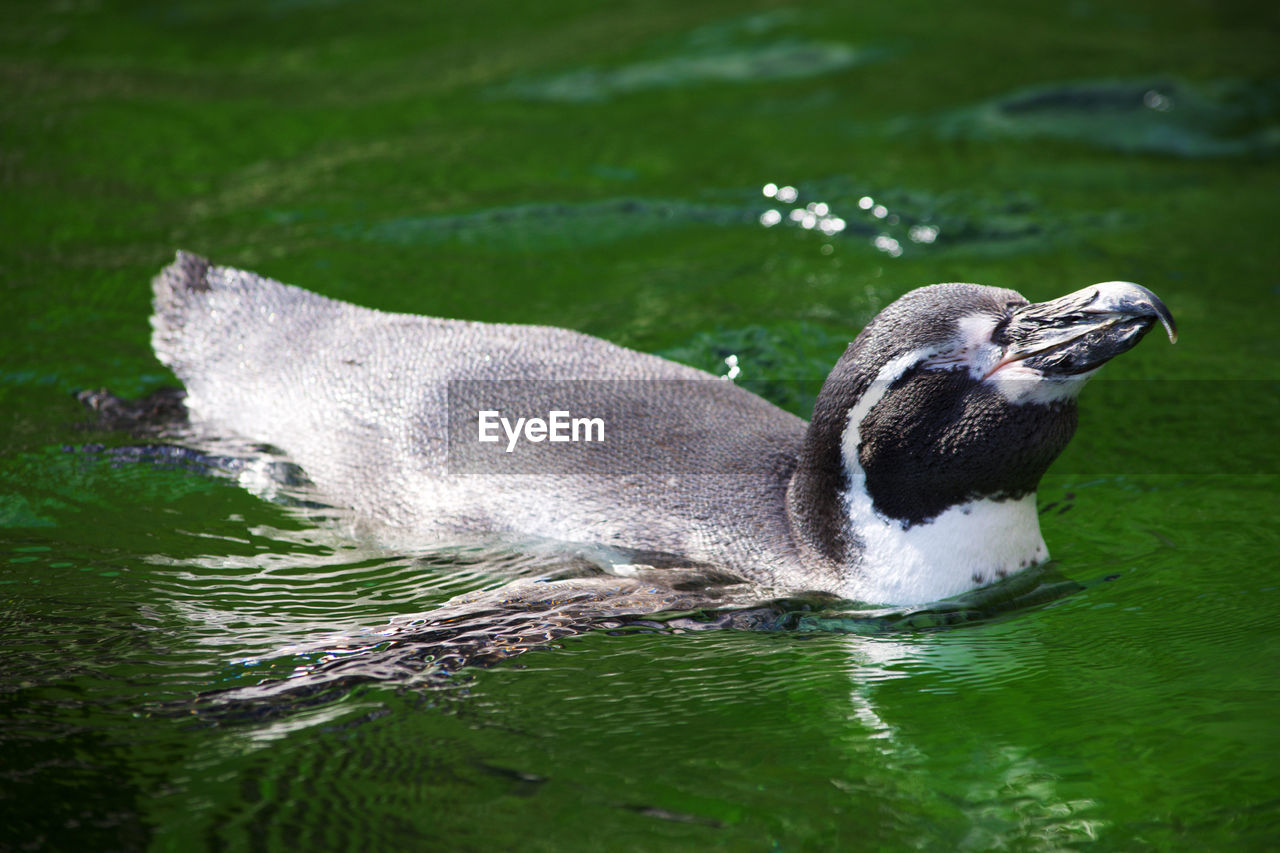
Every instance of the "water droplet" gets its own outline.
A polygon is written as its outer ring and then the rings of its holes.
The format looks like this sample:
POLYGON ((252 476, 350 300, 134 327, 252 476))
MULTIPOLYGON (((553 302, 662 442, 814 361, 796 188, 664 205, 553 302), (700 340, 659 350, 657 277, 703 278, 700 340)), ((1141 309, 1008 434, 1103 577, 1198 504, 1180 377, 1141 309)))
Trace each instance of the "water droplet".
POLYGON ((1151 109, 1162 112, 1169 111, 1173 107, 1172 99, 1153 89, 1146 92, 1143 99, 1144 105, 1151 109))
POLYGON ((908 235, 911 242, 930 244, 934 242, 937 238, 939 231, 937 227, 929 225, 915 225, 910 228, 908 235))

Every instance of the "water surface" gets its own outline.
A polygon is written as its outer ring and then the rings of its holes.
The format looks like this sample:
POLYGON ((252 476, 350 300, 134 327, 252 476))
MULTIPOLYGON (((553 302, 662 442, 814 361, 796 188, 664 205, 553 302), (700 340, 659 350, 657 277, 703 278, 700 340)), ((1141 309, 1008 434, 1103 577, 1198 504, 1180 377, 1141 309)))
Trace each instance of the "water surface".
POLYGON ((299 1, 178 3, 23 3, 0 30, 0 276, 7 307, 0 336, 0 755, 0 847, 8 849, 1075 849, 1267 849, 1280 831, 1275 414, 1280 252, 1273 237, 1280 186, 1274 14, 1247 3, 969 4, 574 3, 442 6, 299 1), (1082 398, 1081 432, 1041 488, 1042 526, 1055 558, 1051 593, 988 609, 965 605, 919 614, 850 614, 821 600, 784 603, 743 618, 681 612, 578 629, 504 613, 500 632, 442 639, 428 628, 440 603, 557 569, 553 556, 494 547, 391 550, 359 534, 339 508, 322 508, 156 438, 92 429, 72 392, 92 387, 139 395, 174 381, 149 352, 149 280, 178 247, 383 310, 571 327, 723 373, 736 355, 743 382, 801 415, 840 349, 877 310, 916 285, 954 279, 1014 287, 1035 301, 1114 278, 1145 283, 1173 308, 1183 336, 1173 349, 1154 337, 1110 366, 1082 398))

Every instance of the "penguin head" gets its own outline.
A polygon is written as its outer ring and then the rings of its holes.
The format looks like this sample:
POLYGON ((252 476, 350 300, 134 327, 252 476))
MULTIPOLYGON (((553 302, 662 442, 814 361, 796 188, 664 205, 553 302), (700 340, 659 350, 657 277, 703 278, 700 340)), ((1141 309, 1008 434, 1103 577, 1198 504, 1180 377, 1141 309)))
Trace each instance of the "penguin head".
POLYGON ((1164 323, 1172 340, 1176 334, 1170 312, 1154 294, 1134 283, 1108 281, 1045 303, 1032 304, 1015 291, 970 284, 940 284, 913 290, 884 310, 850 347, 840 362, 857 393, 845 419, 840 448, 847 471, 856 477, 859 468, 877 514, 906 527, 927 522, 949 508, 977 499, 1007 500, 1033 493, 1041 477, 1072 436, 1077 422, 1076 397, 1084 384, 1105 362, 1136 345, 1157 321, 1164 323))
MULTIPOLYGON (((938 284, 911 291, 884 310, 865 328, 836 365, 819 395, 807 444, 807 478, 829 492, 834 485, 842 500, 838 508, 828 504, 827 521, 837 514, 845 528, 841 537, 820 542, 812 535, 808 544, 845 564, 855 552, 863 563, 891 563, 875 569, 892 571, 910 557, 923 574, 944 563, 951 579, 937 587, 916 579, 909 590, 892 585, 876 587, 881 600, 927 599, 960 591, 1047 558, 1034 510, 1034 493, 1042 475, 1071 438, 1077 423, 1076 397, 1086 381, 1107 361, 1134 346, 1159 321, 1174 339, 1176 333, 1168 308, 1149 290, 1128 282, 1107 282, 1044 303, 1032 304, 1015 291, 971 284, 938 284)), ((813 488, 797 490, 796 500, 817 502, 813 488)))

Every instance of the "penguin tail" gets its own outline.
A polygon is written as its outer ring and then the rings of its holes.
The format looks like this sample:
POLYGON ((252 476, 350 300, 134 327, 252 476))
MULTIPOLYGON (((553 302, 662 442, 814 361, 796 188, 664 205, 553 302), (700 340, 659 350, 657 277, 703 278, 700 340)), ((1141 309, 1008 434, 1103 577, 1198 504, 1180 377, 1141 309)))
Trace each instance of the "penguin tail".
POLYGON ((194 254, 179 250, 174 261, 162 270, 153 280, 152 346, 159 360, 183 377, 183 366, 189 362, 192 340, 191 326, 200 326, 209 313, 208 304, 213 287, 209 276, 215 267, 206 259, 194 254))

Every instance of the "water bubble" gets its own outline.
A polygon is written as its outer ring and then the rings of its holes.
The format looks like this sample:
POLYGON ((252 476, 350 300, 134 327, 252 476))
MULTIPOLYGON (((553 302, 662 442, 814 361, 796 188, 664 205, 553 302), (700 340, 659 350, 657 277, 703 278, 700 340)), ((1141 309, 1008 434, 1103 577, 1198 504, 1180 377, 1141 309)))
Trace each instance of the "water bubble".
POLYGON ((770 182, 764 185, 762 189, 762 193, 766 197, 772 198, 776 196, 779 188, 775 183, 770 182))
POLYGON ((819 221, 819 228, 829 236, 836 234, 844 230, 846 226, 846 222, 842 219, 838 217, 825 217, 819 221))
POLYGON ((795 201, 798 196, 798 192, 793 186, 783 186, 777 189, 776 197, 778 201, 789 204, 795 201))
POLYGON ((873 244, 876 248, 892 257, 900 257, 902 254, 902 249, 900 243, 895 239, 886 234, 880 234, 873 240, 873 244))
POLYGON ((874 200, 869 196, 864 196, 859 199, 858 205, 861 210, 870 210, 874 204, 874 200))
POLYGON ((761 214, 759 221, 765 227, 771 227, 778 224, 782 221, 782 215, 777 209, 770 209, 761 214))
POLYGON ((723 360, 729 369, 727 373, 722 376, 722 378, 731 381, 737 377, 740 373, 739 359, 736 354, 730 354, 723 360))
POLYGON ((909 238, 912 242, 930 244, 934 242, 937 238, 939 230, 936 226, 928 225, 914 225, 909 230, 908 234, 909 238))
POLYGON ((873 216, 879 219, 885 218, 888 214, 888 209, 883 205, 875 205, 872 211, 873 216))
POLYGON ((1144 105, 1151 109, 1163 112, 1168 111, 1172 108, 1173 104, 1171 98, 1153 89, 1146 92, 1143 99, 1144 105))

